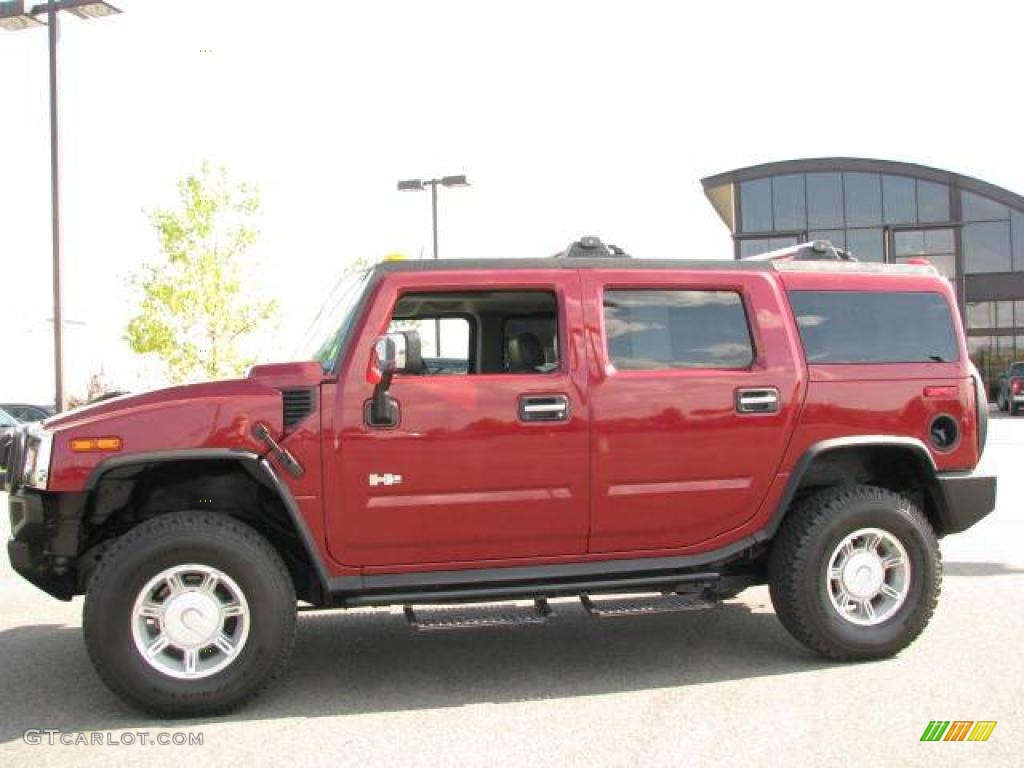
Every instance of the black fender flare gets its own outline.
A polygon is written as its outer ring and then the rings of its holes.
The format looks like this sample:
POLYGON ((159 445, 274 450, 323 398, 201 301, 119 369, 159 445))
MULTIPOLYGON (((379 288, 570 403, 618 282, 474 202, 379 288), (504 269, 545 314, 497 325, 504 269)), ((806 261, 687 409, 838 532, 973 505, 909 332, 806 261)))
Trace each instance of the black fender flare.
POLYGON ((822 440, 808 447, 794 466, 782 495, 777 504, 767 525, 753 536, 759 541, 765 541, 774 537, 807 472, 816 459, 828 452, 852 448, 895 448, 908 451, 916 460, 925 477, 934 480, 937 476, 938 470, 931 454, 923 441, 911 437, 891 435, 856 435, 822 440))
POLYGON ((124 467, 186 461, 229 461, 238 463, 258 483, 262 484, 277 495, 297 531, 308 558, 313 567, 324 600, 330 600, 330 576, 313 536, 290 490, 282 481, 269 462, 263 457, 251 451, 222 448, 198 448, 148 452, 108 458, 92 469, 83 490, 91 495, 105 475, 111 471, 124 467))

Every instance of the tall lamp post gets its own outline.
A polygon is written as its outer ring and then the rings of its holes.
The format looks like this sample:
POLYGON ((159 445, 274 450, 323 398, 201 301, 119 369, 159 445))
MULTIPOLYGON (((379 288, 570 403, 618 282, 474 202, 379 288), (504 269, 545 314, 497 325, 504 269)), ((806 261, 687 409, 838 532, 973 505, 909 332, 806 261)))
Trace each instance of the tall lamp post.
MULTIPOLYGON (((433 259, 438 259, 437 190, 438 186, 451 187, 462 187, 470 185, 466 175, 455 175, 429 179, 414 179, 399 181, 397 187, 399 191, 422 191, 429 187, 431 195, 433 259)), ((440 318, 435 320, 436 348, 436 354, 440 358, 441 352, 440 318)))
POLYGON ((460 187, 469 186, 469 182, 464 174, 430 179, 415 179, 398 181, 398 191, 422 191, 429 188, 431 192, 433 247, 433 258, 438 259, 437 192, 438 186, 451 187, 460 187))
POLYGON ((26 13, 24 0, 0 2, 0 28, 10 31, 18 31, 44 25, 48 26, 49 94, 51 172, 51 219, 54 362, 55 376, 55 408, 58 413, 64 409, 65 400, 64 391, 63 316, 61 260, 60 174, 58 103, 58 71, 57 46, 59 39, 59 12, 66 11, 84 20, 119 14, 120 10, 107 2, 91 0, 53 0, 35 5, 26 13))

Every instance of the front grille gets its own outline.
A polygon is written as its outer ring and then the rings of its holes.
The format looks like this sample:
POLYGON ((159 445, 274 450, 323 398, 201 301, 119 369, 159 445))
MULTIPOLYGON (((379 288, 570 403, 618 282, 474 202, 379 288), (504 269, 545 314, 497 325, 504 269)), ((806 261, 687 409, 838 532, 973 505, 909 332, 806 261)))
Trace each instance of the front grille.
POLYGON ((12 435, 12 439, 6 451, 6 457, 3 463, 6 468, 6 473, 4 479, 4 487, 7 492, 12 492, 17 489, 24 474, 23 467, 26 453, 27 433, 23 426, 12 435))
POLYGON ((313 411, 315 401, 313 389, 287 389, 281 390, 283 399, 283 423, 286 430, 291 428, 300 422, 313 411))

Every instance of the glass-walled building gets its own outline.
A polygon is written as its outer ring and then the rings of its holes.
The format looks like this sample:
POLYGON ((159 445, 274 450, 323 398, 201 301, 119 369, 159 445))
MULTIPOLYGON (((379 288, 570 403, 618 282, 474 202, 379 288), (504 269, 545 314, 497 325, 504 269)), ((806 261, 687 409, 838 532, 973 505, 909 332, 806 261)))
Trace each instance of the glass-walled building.
POLYGON ((970 177, 914 164, 854 158, 830 158, 778 162, 736 170, 701 180, 707 196, 733 235, 736 259, 809 240, 827 239, 865 261, 894 262, 925 257, 954 284, 967 332, 971 356, 991 388, 1009 361, 1024 360, 1024 198, 1007 190, 970 177))

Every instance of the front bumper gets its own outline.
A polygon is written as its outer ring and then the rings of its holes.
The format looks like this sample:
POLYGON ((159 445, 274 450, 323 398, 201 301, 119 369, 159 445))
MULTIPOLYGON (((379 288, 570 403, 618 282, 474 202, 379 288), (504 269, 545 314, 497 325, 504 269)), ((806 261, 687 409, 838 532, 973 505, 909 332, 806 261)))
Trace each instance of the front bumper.
POLYGON ((959 473, 939 473, 936 477, 936 503, 941 535, 959 533, 969 528, 993 511, 995 507, 997 480, 994 475, 971 472, 959 473))
POLYGON ((48 499, 41 493, 27 489, 10 492, 8 503, 12 536, 7 543, 8 556, 13 570, 38 588, 59 599, 68 600, 76 593, 76 577, 71 567, 72 555, 77 548, 77 523, 69 527, 59 511, 60 505, 56 499, 48 499))

